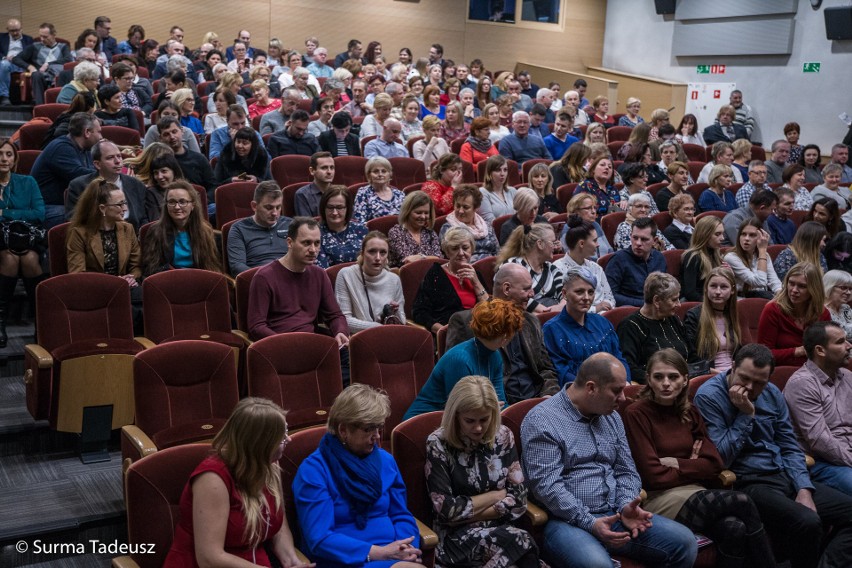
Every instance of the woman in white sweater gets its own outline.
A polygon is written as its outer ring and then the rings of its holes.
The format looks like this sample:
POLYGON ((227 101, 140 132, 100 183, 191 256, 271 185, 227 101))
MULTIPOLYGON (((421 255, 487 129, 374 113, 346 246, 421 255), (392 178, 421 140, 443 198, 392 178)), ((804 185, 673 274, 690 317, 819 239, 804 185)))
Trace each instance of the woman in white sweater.
POLYGON ((396 316, 401 324, 405 324, 404 299, 400 278, 395 274, 387 269, 389 248, 387 237, 379 231, 372 231, 367 234, 362 242, 361 251, 356 264, 342 269, 337 275, 335 289, 336 298, 342 312, 345 316, 351 333, 353 334, 365 329, 382 325, 389 315, 396 316))
POLYGON ((770 300, 780 290, 781 285, 768 252, 769 235, 764 229, 761 221, 754 217, 743 222, 739 228, 735 249, 724 256, 724 261, 729 265, 735 276, 739 297, 762 297, 770 300))

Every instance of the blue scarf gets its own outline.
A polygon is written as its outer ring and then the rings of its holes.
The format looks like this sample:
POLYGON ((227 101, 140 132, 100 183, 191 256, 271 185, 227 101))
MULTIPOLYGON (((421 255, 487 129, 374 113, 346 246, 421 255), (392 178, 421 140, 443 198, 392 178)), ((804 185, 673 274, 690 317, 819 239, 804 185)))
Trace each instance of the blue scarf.
POLYGON ((328 466, 335 483, 342 496, 349 504, 357 528, 362 531, 366 526, 370 510, 382 494, 381 461, 378 447, 374 447, 373 451, 368 455, 364 457, 357 456, 344 447, 336 437, 327 432, 320 441, 319 450, 321 455, 328 466))

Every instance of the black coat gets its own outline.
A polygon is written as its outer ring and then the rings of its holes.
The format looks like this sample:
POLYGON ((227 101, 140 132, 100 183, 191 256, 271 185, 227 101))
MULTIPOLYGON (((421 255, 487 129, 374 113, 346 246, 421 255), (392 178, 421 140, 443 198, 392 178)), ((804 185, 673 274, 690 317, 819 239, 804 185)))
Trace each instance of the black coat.
POLYGON ((691 235, 681 230, 673 224, 671 224, 662 231, 663 235, 678 249, 685 250, 690 247, 691 235))
MULTIPOLYGON (((412 310, 413 320, 430 330, 435 323, 446 325, 453 314, 465 309, 448 276, 440 263, 435 263, 426 274, 415 298, 412 310)), ((477 270, 477 276, 481 284, 484 282, 482 275, 477 270)))
MULTIPOLYGON (((717 123, 705 128, 703 134, 705 142, 708 146, 713 144, 718 141, 733 142, 725 134, 721 126, 717 123)), ((749 139, 747 130, 742 126, 738 124, 732 124, 735 135, 735 139, 749 139)))

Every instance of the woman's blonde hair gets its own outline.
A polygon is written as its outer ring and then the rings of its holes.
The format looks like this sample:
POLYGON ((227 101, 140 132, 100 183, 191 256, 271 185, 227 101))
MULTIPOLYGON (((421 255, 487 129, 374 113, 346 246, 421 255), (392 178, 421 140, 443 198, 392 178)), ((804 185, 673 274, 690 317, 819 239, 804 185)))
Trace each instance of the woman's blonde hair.
POLYGON ((669 120, 670 116, 668 111, 661 108, 659 108, 654 110, 650 116, 650 120, 652 127, 657 126, 657 123, 664 120, 669 120))
POLYGON ((732 167, 722 164, 715 164, 711 170, 708 177, 708 183, 712 189, 713 188, 716 187, 716 183, 719 178, 725 175, 733 175, 732 167))
POLYGON ((700 262, 701 273, 700 277, 706 281, 711 271, 723 263, 720 248, 712 249, 707 246, 714 233, 721 224, 722 226, 722 220, 714 216, 707 216, 699 220, 696 224, 690 243, 690 247, 684 252, 683 256, 684 264, 686 264, 687 258, 697 254, 700 262))
POLYGON ((519 226, 514 229, 505 243, 501 248, 495 263, 498 266, 513 257, 522 257, 534 249, 539 240, 549 242, 554 240, 547 235, 551 234, 555 236, 555 232, 552 226, 548 223, 536 223, 528 227, 524 226, 519 226))
POLYGON ((720 343, 716 327, 716 313, 712 305, 708 291, 711 279, 715 277, 725 278, 731 287, 731 295, 722 313, 725 320, 725 333, 728 351, 733 355, 741 344, 741 339, 737 306, 737 286, 736 279, 730 268, 719 266, 711 270, 704 282, 703 300, 699 322, 696 350, 702 358, 713 360, 719 351, 720 343))
POLYGON ((246 518, 245 537, 255 546, 259 546, 267 534, 264 520, 275 514, 282 506, 281 482, 279 465, 270 461, 277 448, 287 436, 286 412, 271 401, 262 398, 248 397, 239 402, 222 428, 212 441, 212 447, 227 467, 234 480, 246 518), (266 511, 268 504, 263 491, 268 491, 274 498, 276 511, 266 511))
POLYGON ((522 328, 524 321, 524 311, 513 302, 499 299, 492 300, 478 303, 473 309, 470 327, 476 337, 481 339, 492 340, 502 337, 512 336, 522 328))
POLYGON ((377 156, 369 159, 368 160, 365 165, 365 179, 369 181, 370 174, 374 168, 375 169, 379 167, 384 167, 391 176, 393 172, 393 168, 389 160, 381 156, 377 156))
POLYGON ((441 250, 448 258, 450 249, 455 248, 466 242, 470 244, 472 252, 475 247, 475 240, 471 231, 464 227, 452 227, 445 232, 441 240, 441 250))
POLYGON ((390 399, 385 392, 361 383, 352 383, 336 397, 329 412, 327 424, 328 433, 338 437, 341 427, 349 427, 384 424, 391 412, 390 399))
POLYGON ((421 125, 423 130, 430 130, 434 128, 439 128, 441 125, 441 120, 435 115, 430 114, 423 118, 421 125))
MULTIPOLYGON (((646 378, 650 383, 651 372, 654 366, 658 364, 668 365, 674 368, 686 379, 684 386, 674 402, 674 406, 682 424, 690 424, 692 421, 690 414, 691 404, 689 401, 688 374, 688 364, 681 354, 672 348, 665 348, 654 353, 648 360, 646 367, 646 378)), ((649 383, 646 383, 640 391, 637 397, 639 399, 646 399, 654 401, 654 392, 649 383)))
POLYGON ((792 241, 789 246, 790 250, 794 255, 797 261, 801 263, 806 262, 817 266, 821 266, 821 243, 828 233, 826 228, 823 224, 813 221, 808 221, 803 223, 796 232, 792 241))
POLYGON ((652 304, 655 297, 659 297, 664 300, 673 296, 679 295, 681 287, 677 279, 670 274, 661 272, 651 272, 645 280, 643 291, 644 300, 645 304, 652 304))
POLYGON ((220 77, 219 82, 219 88, 230 89, 234 84, 242 86, 243 82, 242 76, 239 73, 233 72, 226 72, 220 77))
POLYGON ((527 177, 530 181, 529 187, 541 198, 554 193, 553 182, 553 176, 547 163, 536 163, 530 170, 527 177), (534 189, 532 185, 532 178, 540 174, 544 174, 547 179, 545 186, 542 193, 538 193, 538 190, 534 189))
POLYGON ((820 265, 807 262, 799 262, 788 271, 784 278, 782 287, 774 298, 783 313, 789 317, 800 315, 804 321, 803 329, 817 321, 824 311, 825 295, 820 265), (795 310, 787 294, 788 283, 791 276, 805 276, 806 284, 810 297, 803 314, 795 314, 795 310))
POLYGON ((603 124, 594 122, 588 125, 584 139, 584 144, 589 145, 593 143, 591 140, 591 135, 594 131, 599 130, 605 134, 605 129, 603 124))
POLYGON ((180 110, 183 104, 189 99, 194 99, 193 91, 189 88, 181 88, 176 90, 172 93, 171 100, 180 110))
POLYGON ((393 99, 389 94, 385 93, 380 93, 375 96, 373 107, 377 109, 380 108, 393 108, 393 99))
POLYGON ((750 153, 753 145, 749 140, 743 138, 735 140, 732 144, 732 146, 734 153, 734 159, 743 158, 750 153))
POLYGON ((450 446, 459 449, 466 447, 461 434, 460 415, 469 412, 487 411, 491 414, 488 426, 483 435, 482 443, 489 446, 493 445, 497 431, 500 426, 500 407, 497 394, 488 377, 472 375, 464 377, 458 381, 451 391, 446 403, 442 419, 443 437, 450 446))
MULTIPOLYGON (((519 212, 534 207, 538 208, 540 200, 538 194, 530 188, 524 187, 517 191, 513 201, 513 207, 515 212, 519 212)), ((544 164, 536 164, 540 165, 544 166, 544 164)))
POLYGON ((569 201, 566 207, 566 211, 569 215, 576 214, 587 200, 591 200, 595 209, 597 209, 598 203, 597 197, 593 194, 587 193, 580 193, 573 196, 569 201))
POLYGON ((173 154, 173 150, 167 145, 161 142, 154 142, 147 146, 140 155, 125 160, 125 164, 129 166, 133 169, 135 176, 147 186, 153 185, 153 179, 151 170, 151 166, 155 159, 166 154, 173 154))

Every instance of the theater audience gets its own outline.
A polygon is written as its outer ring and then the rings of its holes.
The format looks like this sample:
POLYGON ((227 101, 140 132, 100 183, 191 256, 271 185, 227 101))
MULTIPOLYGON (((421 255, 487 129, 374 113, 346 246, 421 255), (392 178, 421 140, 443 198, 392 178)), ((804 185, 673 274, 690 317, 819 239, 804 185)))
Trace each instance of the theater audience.
POLYGON ((850 201, 852 201, 852 191, 850 191, 849 186, 841 186, 840 181, 844 169, 838 164, 828 164, 822 171, 823 181, 811 191, 811 197, 815 200, 822 197, 827 197, 836 201, 841 212, 846 212, 850 207, 850 201))
POLYGON ((142 251, 142 267, 144 276, 172 269, 193 268, 222 272, 220 256, 212 228, 203 215, 198 193, 187 181, 179 180, 169 185, 165 192, 162 211, 159 220, 151 225, 144 239, 142 251))
POLYGON ((691 195, 687 193, 679 193, 671 198, 668 202, 668 210, 672 218, 672 223, 663 229, 662 233, 672 244, 677 249, 684 250, 689 248, 693 234, 695 229, 693 225, 695 217, 695 202, 691 195))
POLYGON ((426 481, 436 518, 435 526, 439 540, 435 560, 442 565, 486 565, 492 562, 509 563, 520 568, 539 568, 538 549, 533 537, 526 531, 510 524, 526 512, 526 489, 512 431, 500 422, 500 404, 496 391, 486 377, 473 375, 462 378, 450 391, 440 427, 429 435, 426 442, 426 481), (500 468, 496 475, 482 467, 481 463, 500 468))
POLYGON ((701 193, 698 203, 700 211, 716 211, 729 212, 737 208, 736 201, 733 194, 729 189, 733 182, 733 171, 729 165, 717 164, 712 168, 706 181, 710 186, 701 193))
POLYGON ((826 239, 830 240, 844 228, 839 210, 837 204, 833 199, 822 197, 815 200, 808 213, 805 217, 804 222, 813 221, 823 225, 827 233, 826 239))
POLYGON ((318 152, 311 155, 309 171, 313 181, 297 190, 294 197, 294 208, 297 216, 314 217, 320 216, 320 202, 323 195, 329 188, 335 176, 335 162, 330 152, 318 152))
MULTIPOLYGON (((743 207, 739 207, 727 213, 723 220, 725 237, 729 243, 734 243, 739 228, 744 220, 754 217, 766 224, 770 216, 777 207, 778 197, 773 191, 769 190, 758 189, 752 193, 747 205, 743 207)), ((772 236, 770 232, 770 244, 777 244, 772 240, 772 236)), ((839 215, 837 219, 839 224, 839 215)))
POLYGON ((441 123, 439 119, 433 115, 425 117, 422 122, 423 134, 424 138, 415 142, 412 147, 412 157, 417 159, 423 161, 427 173, 431 171, 434 165, 444 156, 450 154, 450 148, 446 140, 439 135, 441 127, 441 123))
POLYGON ((669 211, 669 202, 674 196, 683 194, 689 183, 690 176, 688 166, 686 163, 679 161, 673 161, 665 168, 669 179, 669 184, 658 191, 654 198, 659 211, 669 211))
POLYGON ((624 210, 628 204, 622 199, 614 185, 614 170, 611 159, 607 157, 599 157, 590 163, 585 180, 574 190, 574 194, 587 193, 596 197, 598 203, 597 214, 598 221, 604 215, 611 211, 624 210))
MULTIPOLYGON (((591 156, 591 151, 590 147, 584 144, 573 144, 561 157, 558 161, 553 163, 550 167, 551 172, 553 176, 553 185, 558 188, 569 183, 581 183, 585 181, 587 173, 585 167, 591 156)), ((608 181, 604 179, 602 183, 608 181)))
POLYGON ((483 204, 482 190, 471 184, 461 184, 453 192, 454 211, 446 216, 446 221, 440 231, 441 237, 449 229, 459 227, 468 230, 474 238, 474 247, 471 258, 473 262, 489 256, 494 256, 498 253, 499 245, 491 223, 487 223, 477 212, 483 204))
POLYGON ((287 231, 292 219, 282 214, 283 196, 280 187, 273 181, 265 181, 258 184, 255 188, 251 205, 253 215, 239 220, 232 225, 227 240, 227 249, 230 274, 235 277, 240 273, 257 266, 263 266, 283 256, 287 251, 287 231))
POLYGON ((431 179, 424 183, 421 188, 432 200, 437 214, 442 216, 451 213, 454 207, 454 200, 453 195, 455 190, 462 182, 462 161, 457 154, 449 153, 443 155, 433 163, 431 171, 431 179))
POLYGON ((792 241, 798 228, 795 222, 790 219, 793 209, 795 195, 790 189, 780 188, 773 192, 777 196, 778 200, 774 210, 767 219, 765 225, 771 240, 775 244, 790 244, 792 241))
POLYGON ((726 371, 731 367, 734 355, 739 347, 747 342, 741 335, 737 305, 736 282, 733 274, 729 268, 720 266, 712 269, 703 285, 703 303, 689 310, 684 319, 684 325, 689 343, 694 346, 699 357, 709 361, 711 368, 721 371, 726 371))
POLYGON ((724 262, 728 264, 734 273, 739 297, 758 297, 770 300, 781 288, 781 283, 776 273, 768 252, 768 246, 770 239, 769 233, 765 231, 761 222, 755 218, 750 218, 743 222, 740 226, 733 250, 724 255, 724 262))
POLYGON ((796 264, 802 262, 809 262, 824 272, 828 270, 827 264, 823 253, 827 240, 827 232, 824 225, 815 221, 807 221, 799 227, 790 245, 780 252, 773 264, 775 271, 779 279, 783 279, 788 271, 796 264))
POLYGON ((517 190, 508 184, 508 164, 506 158, 501 155, 496 155, 488 158, 485 167, 483 184, 480 190, 482 197, 482 204, 476 206, 478 214, 483 218, 486 223, 492 223, 497 217, 514 214, 513 201, 517 190))
POLYGON ((223 149, 216 164, 214 175, 217 186, 239 181, 259 182, 269 178, 269 161, 266 151, 254 130, 248 127, 241 127, 234 134, 231 140, 223 149))
MULTIPOLYGON (((627 215, 624 221, 619 224, 616 230, 613 243, 616 250, 624 250, 630 248, 631 244, 631 228, 634 222, 638 219, 650 217, 650 212, 653 202, 650 195, 645 192, 630 195, 627 207, 627 215)), ((674 245, 659 231, 654 239, 654 248, 659 251, 675 249, 674 245)))
POLYGON ((331 157, 344 156, 360 156, 361 154, 358 136, 351 132, 352 122, 351 116, 345 112, 337 112, 332 117, 330 121, 331 128, 317 137, 322 151, 330 153, 331 157))
POLYGON ((344 185, 330 185, 322 195, 319 205, 320 226, 322 244, 317 259, 317 265, 322 268, 326 268, 342 263, 355 261, 359 253, 363 239, 368 231, 365 225, 352 219, 353 213, 353 202, 351 194, 344 185))
POLYGON ((560 214, 564 212, 564 208, 557 197, 553 183, 553 177, 548 164, 544 163, 537 163, 528 172, 529 186, 535 193, 539 199, 538 215, 543 217, 548 221, 560 214))
POLYGON ((103 126, 119 126, 139 131, 139 126, 137 117, 133 110, 122 106, 121 93, 119 89, 114 83, 110 83, 99 88, 97 94, 100 105, 99 109, 95 111, 94 115, 100 119, 103 126))
MULTIPOLYGON (((506 244, 510 236, 517 227, 530 227, 535 223, 543 223, 547 224, 547 218, 538 215, 540 199, 532 189, 528 188, 521 188, 517 192, 513 201, 513 208, 515 212, 510 218, 505 220, 500 227, 500 234, 498 238, 501 247, 506 244)), ((557 241, 555 246, 559 246, 557 241)))
POLYGON ((794 206, 794 210, 808 211, 813 203, 813 198, 807 188, 804 187, 805 179, 804 167, 798 164, 793 164, 785 166, 781 174, 781 180, 784 188, 790 189, 795 194, 794 206))
POLYGON ((519 264, 529 272, 534 283, 533 296, 526 306, 528 311, 535 313, 561 311, 564 304, 562 298, 562 287, 563 275, 561 271, 553 262, 553 248, 559 245, 551 224, 538 222, 531 225, 520 226, 513 231, 497 257, 496 261, 498 265, 506 262, 519 264))
POLYGON ((508 345, 515 334, 522 329, 524 321, 523 310, 513 302, 499 299, 495 299, 487 302, 480 302, 472 310, 470 325, 473 334, 473 338, 458 344, 449 350, 439 359, 426 383, 404 415, 404 420, 432 411, 444 409, 452 389, 463 377, 474 375, 484 377, 491 382, 501 403, 506 404, 506 398, 503 382, 503 361, 500 350, 508 345))
MULTIPOLYGON (((159 104, 156 112, 158 120, 165 117, 172 117, 179 120, 180 114, 178 108, 171 100, 166 100, 159 104)), ((183 144, 189 151, 200 152, 200 147, 194 133, 187 127, 181 126, 183 144)), ((146 132, 143 142, 143 149, 154 143, 161 141, 158 125, 153 122, 146 132)))

